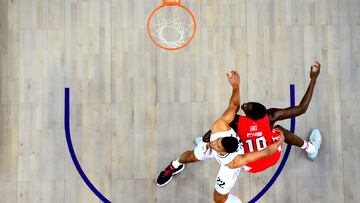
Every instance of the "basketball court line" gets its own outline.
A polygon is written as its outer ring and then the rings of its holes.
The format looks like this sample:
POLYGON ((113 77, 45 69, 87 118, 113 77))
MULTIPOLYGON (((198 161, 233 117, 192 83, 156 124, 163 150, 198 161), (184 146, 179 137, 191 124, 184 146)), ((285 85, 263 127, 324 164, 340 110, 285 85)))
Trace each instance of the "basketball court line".
MULTIPOLYGON (((285 165, 291 150, 292 145, 287 145, 286 151, 278 168, 271 179, 259 193, 248 202, 250 203, 254 203, 260 199, 270 188, 275 182, 278 177, 282 171, 285 165)), ((291 84, 290 87, 290 104, 292 107, 295 106, 295 88, 294 84, 291 84)), ((291 118, 290 130, 293 134, 295 130, 295 118, 291 118)))
POLYGON ((65 88, 65 110, 64 119, 66 138, 67 143, 70 154, 74 164, 81 177, 84 181, 86 184, 98 198, 102 201, 106 203, 111 203, 102 193, 98 191, 95 187, 90 181, 84 172, 77 158, 72 144, 70 130, 70 88, 65 88))
MULTIPOLYGON (((65 101, 64 124, 67 144, 71 157, 76 168, 81 177, 86 184, 98 198, 102 201, 106 203, 111 203, 111 201, 109 200, 93 185, 84 172, 78 160, 73 147, 71 139, 70 128, 70 88, 65 88, 65 101)), ((250 203, 254 203, 260 199, 270 188, 275 182, 285 165, 291 150, 291 145, 287 145, 286 151, 278 168, 271 179, 259 193, 248 202, 250 203)), ((290 105, 295 107, 295 85, 291 83, 290 88, 290 105)), ((291 118, 291 122, 290 131, 294 133, 295 129, 295 118, 291 118)))

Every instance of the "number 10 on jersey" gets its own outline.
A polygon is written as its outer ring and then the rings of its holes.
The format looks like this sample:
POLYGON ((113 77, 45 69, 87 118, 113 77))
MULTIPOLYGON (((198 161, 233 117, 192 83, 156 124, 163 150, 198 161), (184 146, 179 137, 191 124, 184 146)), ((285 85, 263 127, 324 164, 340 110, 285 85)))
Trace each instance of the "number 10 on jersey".
POLYGON ((247 144, 249 151, 249 152, 253 152, 254 150, 254 144, 256 147, 256 151, 260 151, 266 148, 267 146, 267 144, 264 136, 260 136, 262 137, 259 137, 255 139, 250 139, 245 141, 245 144, 247 144))

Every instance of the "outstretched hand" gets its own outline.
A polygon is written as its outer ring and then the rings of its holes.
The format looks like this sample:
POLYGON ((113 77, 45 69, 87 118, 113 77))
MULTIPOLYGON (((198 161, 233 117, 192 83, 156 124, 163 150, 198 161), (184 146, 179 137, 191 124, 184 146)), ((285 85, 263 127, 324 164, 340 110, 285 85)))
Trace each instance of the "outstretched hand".
POLYGON ((280 135, 277 141, 279 144, 280 145, 285 141, 285 137, 282 131, 280 131, 280 135))
POLYGON ((280 144, 282 144, 284 142, 285 138, 283 133, 280 129, 275 127, 276 128, 271 129, 273 130, 273 132, 280 134, 276 139, 276 142, 280 144))
POLYGON ((210 143, 206 143, 205 147, 203 147, 203 152, 205 155, 208 151, 209 150, 210 150, 209 154, 213 153, 212 152, 212 149, 210 147, 210 143))
POLYGON ((229 84, 234 87, 237 86, 241 85, 240 84, 240 76, 237 71, 233 70, 229 73, 226 73, 226 75, 228 79, 229 84))
POLYGON ((320 68, 321 64, 317 61, 316 60, 312 66, 311 65, 310 78, 312 79, 316 79, 320 73, 320 68))

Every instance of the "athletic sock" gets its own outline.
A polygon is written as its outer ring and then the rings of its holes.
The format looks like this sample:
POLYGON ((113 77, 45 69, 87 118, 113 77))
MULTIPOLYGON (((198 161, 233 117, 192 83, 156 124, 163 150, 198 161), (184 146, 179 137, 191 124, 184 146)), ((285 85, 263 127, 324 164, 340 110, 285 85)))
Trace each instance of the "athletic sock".
POLYGON ((312 153, 316 152, 316 150, 315 146, 311 143, 304 140, 304 143, 302 147, 300 148, 306 151, 308 153, 312 153))
POLYGON ((230 194, 229 193, 228 198, 225 202, 226 203, 242 203, 240 199, 234 195, 230 194))
POLYGON ((178 168, 181 164, 182 165, 179 161, 179 159, 176 160, 175 159, 172 163, 172 165, 174 168, 178 168))

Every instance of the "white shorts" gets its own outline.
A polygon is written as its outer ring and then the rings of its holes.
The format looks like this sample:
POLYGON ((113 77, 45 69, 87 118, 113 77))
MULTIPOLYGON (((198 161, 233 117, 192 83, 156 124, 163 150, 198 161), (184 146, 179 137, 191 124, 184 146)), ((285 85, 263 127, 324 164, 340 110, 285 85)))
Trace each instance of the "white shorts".
MULTIPOLYGON (((239 174, 240 174, 241 168, 231 169, 225 165, 220 165, 220 168, 217 176, 215 182, 215 188, 217 192, 224 195, 230 193, 230 192, 236 181, 239 174)), ((215 158, 217 155, 216 151, 209 149, 206 150, 206 143, 200 143, 194 148, 194 152, 195 156, 198 160, 205 160, 211 158, 215 158)))
POLYGON ((220 168, 220 169, 216 178, 215 184, 215 188, 218 193, 225 195, 229 193, 233 187, 242 168, 231 169, 225 165, 221 165, 220 168))
POLYGON ((217 152, 211 149, 210 148, 206 150, 206 143, 202 142, 198 144, 194 149, 194 154, 197 159, 203 161, 201 160, 205 160, 211 158, 215 158, 214 156, 216 153, 217 152))

